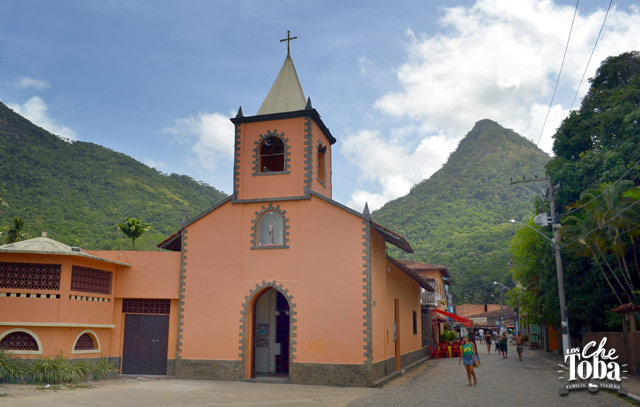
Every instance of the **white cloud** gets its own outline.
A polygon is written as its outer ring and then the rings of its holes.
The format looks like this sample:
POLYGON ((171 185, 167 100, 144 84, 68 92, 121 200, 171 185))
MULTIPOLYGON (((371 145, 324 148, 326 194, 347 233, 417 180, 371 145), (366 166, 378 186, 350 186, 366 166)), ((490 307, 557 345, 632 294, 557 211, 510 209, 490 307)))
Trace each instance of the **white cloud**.
MULTIPOLYGON (((405 61, 397 68, 398 91, 389 92, 374 102, 375 109, 390 119, 402 120, 405 128, 413 126, 416 130, 401 143, 392 141, 395 136, 381 135, 381 131, 393 133, 393 130, 371 130, 376 124, 347 138, 343 152, 350 162, 360 169, 361 179, 378 181, 381 193, 355 190, 350 204, 357 209, 368 199, 371 207, 408 192, 411 185, 430 175, 442 165, 461 137, 471 130, 475 122, 485 118, 493 120, 536 142, 539 137, 560 66, 574 10, 573 6, 561 6, 552 1, 520 0, 478 0, 472 6, 444 8, 440 33, 426 35, 407 30, 408 42, 405 61)), ((539 144, 544 151, 551 152, 552 135, 567 113, 606 11, 597 9, 588 14, 578 12, 560 83, 560 91, 556 97, 539 144)), ((604 30, 586 76, 591 78, 604 58, 637 48, 637 40, 640 36, 640 8, 634 7, 620 11, 614 6, 611 10, 604 30)), ((589 84, 584 80, 580 96, 586 93, 589 84)))
POLYGON ((7 104, 8 107, 33 123, 62 138, 70 141, 74 141, 78 140, 77 133, 68 127, 59 125, 56 120, 49 116, 48 111, 48 107, 44 101, 44 100, 37 96, 33 96, 22 105, 16 104, 7 104))
POLYGON ((358 59, 358 63, 361 76, 365 76, 367 73, 368 67, 373 66, 373 62, 363 55, 358 59))
POLYGON ((157 170, 161 170, 166 168, 166 163, 162 161, 158 161, 148 158, 143 159, 143 163, 150 167, 154 168, 157 170))
POLYGON ((28 77, 19 77, 16 82, 15 86, 22 89, 27 89, 32 88, 38 90, 42 90, 47 89, 51 86, 46 80, 40 80, 28 77))
POLYGON ((216 170, 219 160, 227 160, 233 157, 234 143, 234 129, 233 125, 229 120, 228 116, 218 113, 204 113, 200 112, 196 116, 192 115, 186 118, 179 118, 175 120, 175 126, 163 129, 163 132, 176 136, 178 140, 192 144, 191 149, 196 155, 200 164, 207 170, 216 170))
POLYGON ((382 189, 382 193, 374 193, 359 189, 353 192, 347 205, 361 211, 367 201, 371 210, 375 210, 388 201, 405 195, 413 185, 429 176, 439 168, 457 144, 460 139, 448 138, 442 135, 428 136, 419 134, 419 129, 399 129, 392 137, 383 137, 379 131, 373 130, 362 130, 356 134, 347 136, 344 141, 342 148, 342 153, 350 163, 360 168, 359 181, 378 181, 382 189), (415 147, 406 142, 410 138, 416 138, 420 142, 415 147))

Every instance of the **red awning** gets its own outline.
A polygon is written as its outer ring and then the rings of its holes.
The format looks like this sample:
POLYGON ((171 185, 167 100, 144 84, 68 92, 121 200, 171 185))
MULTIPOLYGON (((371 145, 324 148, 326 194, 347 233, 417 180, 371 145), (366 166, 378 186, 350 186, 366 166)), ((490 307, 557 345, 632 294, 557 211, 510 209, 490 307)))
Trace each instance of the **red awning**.
POLYGON ((436 308, 431 311, 438 313, 439 313, 452 319, 459 322, 463 323, 464 325, 469 327, 472 326, 473 322, 472 320, 453 314, 436 308))

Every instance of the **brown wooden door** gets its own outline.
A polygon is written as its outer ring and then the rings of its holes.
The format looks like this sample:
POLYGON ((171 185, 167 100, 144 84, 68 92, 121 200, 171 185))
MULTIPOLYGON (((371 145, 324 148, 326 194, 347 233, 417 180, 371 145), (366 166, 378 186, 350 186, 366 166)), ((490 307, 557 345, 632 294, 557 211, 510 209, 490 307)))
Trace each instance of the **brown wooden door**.
POLYGON ((395 365, 396 371, 401 371, 401 364, 400 341, 400 314, 399 299, 394 299, 394 307, 395 315, 394 319, 395 343, 395 365))
POLYGON ((141 374, 162 375, 166 375, 168 339, 169 316, 165 315, 155 315, 125 314, 125 324, 122 369, 122 374, 141 374))

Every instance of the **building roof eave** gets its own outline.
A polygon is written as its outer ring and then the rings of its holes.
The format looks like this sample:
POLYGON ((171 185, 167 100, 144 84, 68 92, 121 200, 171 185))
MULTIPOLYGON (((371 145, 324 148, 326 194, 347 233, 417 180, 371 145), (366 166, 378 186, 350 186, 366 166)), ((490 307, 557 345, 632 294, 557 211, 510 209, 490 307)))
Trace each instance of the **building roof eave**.
POLYGON ((415 281, 423 288, 427 291, 431 292, 435 292, 434 288, 429 284, 429 280, 421 276, 417 273, 405 267, 395 259, 386 254, 386 260, 395 266, 406 274, 415 281))

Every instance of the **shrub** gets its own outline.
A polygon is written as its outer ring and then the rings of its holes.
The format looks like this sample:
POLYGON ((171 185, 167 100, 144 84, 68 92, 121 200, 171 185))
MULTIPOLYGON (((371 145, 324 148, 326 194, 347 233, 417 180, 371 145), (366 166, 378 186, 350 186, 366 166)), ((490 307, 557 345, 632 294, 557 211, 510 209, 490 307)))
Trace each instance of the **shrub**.
POLYGON ((440 341, 451 341, 455 339, 457 337, 456 336, 455 332, 448 330, 444 330, 440 335, 440 341))
POLYGON ((90 378, 98 380, 117 370, 115 366, 106 358, 102 357, 97 361, 93 362, 89 362, 82 360, 70 360, 60 355, 53 359, 47 357, 30 360, 24 360, 12 358, 0 349, 0 382, 14 382, 25 381, 30 383, 45 384, 73 383, 86 380, 90 378))
POLYGON ((105 357, 101 357, 98 361, 91 364, 90 366, 92 375, 95 380, 99 380, 104 377, 112 373, 117 371, 116 367, 105 357))
POLYGON ((31 383, 71 383, 86 380, 86 377, 89 372, 89 368, 85 362, 81 363, 74 363, 59 354, 55 359, 47 358, 34 359, 28 366, 26 370, 26 375, 31 383))
POLYGON ((16 359, 12 358, 2 349, 0 349, 0 382, 9 382, 11 383, 20 381, 25 374, 26 370, 21 360, 16 359))

